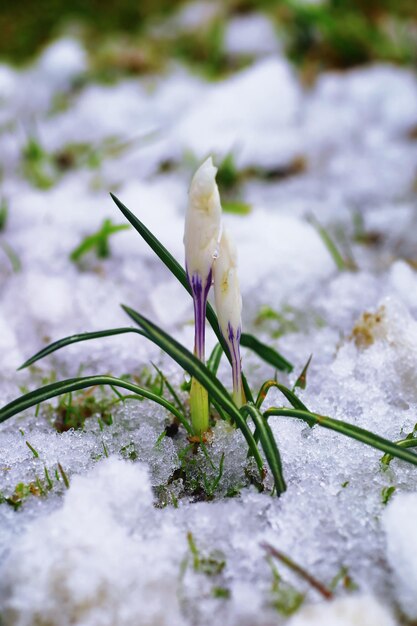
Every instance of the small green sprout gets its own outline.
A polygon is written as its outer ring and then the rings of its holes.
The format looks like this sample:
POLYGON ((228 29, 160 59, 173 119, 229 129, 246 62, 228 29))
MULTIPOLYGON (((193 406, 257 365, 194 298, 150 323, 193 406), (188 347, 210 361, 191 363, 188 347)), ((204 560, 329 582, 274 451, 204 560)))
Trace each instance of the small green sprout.
POLYGON ((312 358, 313 355, 310 355, 302 371, 296 381, 293 388, 293 392, 296 388, 300 388, 304 390, 306 388, 307 380, 307 374, 312 358))
POLYGON ((120 224, 113 224, 110 219, 105 219, 97 232, 85 237, 79 245, 71 252, 70 257, 71 260, 76 263, 80 261, 83 256, 89 252, 94 251, 98 259, 104 259, 109 257, 111 252, 110 249, 109 238, 116 233, 129 229, 130 225, 120 224))
POLYGON ((0 202, 0 232, 5 230, 6 224, 8 217, 9 208, 8 210, 8 204, 5 198, 3 197, 0 202))
POLYGON ((34 136, 29 138, 23 150, 22 155, 23 173, 31 184, 40 189, 45 190, 50 189, 54 184, 57 178, 57 173, 55 169, 53 161, 48 153, 42 147, 39 141, 34 136))
POLYGON ((396 490, 396 486, 386 486, 388 487, 384 487, 381 491, 381 503, 384 505, 388 504, 393 495, 396 490))
POLYGON ((9 497, 0 492, 0 504, 5 503, 12 507, 15 511, 21 508, 23 504, 30 496, 43 497, 47 495, 47 492, 53 490, 53 482, 50 477, 47 467, 44 465, 44 478, 42 481, 36 474, 33 481, 26 483, 21 482, 16 485, 13 492, 9 497))
POLYGON ((354 582, 349 572, 349 568, 343 565, 340 569, 338 573, 333 578, 329 585, 329 589, 334 592, 341 584, 342 588, 348 591, 355 591, 359 589, 358 585, 354 582))
POLYGON ((58 462, 57 466, 59 471, 59 473, 61 476, 63 481, 66 488, 69 489, 70 485, 70 483, 67 475, 64 469, 61 464, 61 463, 58 462))
POLYGON ((37 450, 27 441, 25 442, 27 446, 31 451, 34 457, 35 458, 39 458, 39 454, 37 450))
POLYGON ((271 559, 268 560, 272 573, 271 596, 270 604, 278 613, 286 617, 288 617, 296 613, 303 603, 305 598, 304 594, 299 591, 293 586, 283 580, 271 559))
POLYGON ((212 595, 214 598, 228 600, 226 599, 230 599, 231 595, 230 589, 229 589, 225 587, 214 586, 212 589, 212 595))
POLYGON ((235 200, 237 201, 223 201, 222 204, 223 211, 226 213, 229 213, 237 215, 248 215, 252 211, 252 207, 250 204, 235 200))
POLYGON ((195 572, 202 573, 209 577, 216 576, 222 573, 226 564, 225 558, 223 553, 219 551, 213 551, 206 556, 201 555, 198 549, 193 536, 191 532, 187 532, 187 540, 192 559, 193 568, 195 572))
POLYGON ((18 273, 21 269, 21 262, 17 254, 13 249, 8 243, 4 241, 0 241, 0 247, 8 259, 11 266, 13 272, 18 273))

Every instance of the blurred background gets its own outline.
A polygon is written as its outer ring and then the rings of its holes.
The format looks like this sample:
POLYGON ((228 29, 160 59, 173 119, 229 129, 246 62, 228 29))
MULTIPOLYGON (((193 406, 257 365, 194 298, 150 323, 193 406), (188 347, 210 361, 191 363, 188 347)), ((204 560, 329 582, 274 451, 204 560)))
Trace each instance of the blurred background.
MULTIPOLYGON (((137 74, 161 69, 168 60, 179 59, 207 75, 217 78, 236 68, 236 62, 227 51, 227 41, 233 34, 233 18, 241 18, 255 11, 260 11, 269 17, 274 27, 277 38, 289 57, 302 69, 307 78, 322 68, 345 68, 377 60, 390 61, 402 64, 416 63, 417 37, 417 9, 415 0, 228 0, 224 2, 196 2, 191 6, 180 0, 117 0, 103 2, 99 0, 74 0, 68 3, 57 0, 37 0, 36 4, 28 0, 3 0, 0 15, 0 58, 19 64, 27 63, 51 40, 64 34, 76 34, 82 38, 88 49, 97 72, 101 72, 103 80, 120 73, 137 74), (167 23, 167 18, 177 16, 183 7, 182 18, 167 23)), ((244 64, 244 59, 240 58, 238 64, 244 64)), ((263 37, 260 29, 257 36, 263 37)))

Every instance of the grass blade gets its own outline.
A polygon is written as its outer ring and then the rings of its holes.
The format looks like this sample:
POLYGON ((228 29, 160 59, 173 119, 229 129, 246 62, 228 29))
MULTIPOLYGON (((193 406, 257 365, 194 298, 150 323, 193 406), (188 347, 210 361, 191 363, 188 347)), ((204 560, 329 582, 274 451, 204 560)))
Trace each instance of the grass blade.
POLYGON ((274 349, 258 340, 257 338, 250 334, 246 333, 242 333, 240 342, 242 346, 250 349, 258 355, 263 360, 277 369, 284 372, 291 373, 293 369, 293 365, 274 349))
MULTIPOLYGON (((119 209, 144 240, 183 286, 190 295, 192 295, 185 271, 175 258, 171 254, 135 215, 111 192, 111 197, 119 209)), ((291 372, 293 368, 289 362, 277 352, 259 341, 250 335, 243 333, 241 337, 241 345, 249 348, 257 353, 264 360, 278 369, 291 372)), ((216 314, 209 302, 207 305, 206 316, 217 338, 230 362, 231 362, 228 346, 221 333, 216 314)))
POLYGON ((145 332, 147 337, 155 343, 165 352, 169 355, 191 375, 203 385, 211 396, 233 420, 242 432, 253 455, 260 471, 262 474, 263 468, 262 459, 252 434, 242 415, 232 400, 227 391, 219 380, 210 372, 206 366, 189 351, 161 329, 139 313, 123 305, 121 306, 125 311, 145 332))
POLYGON ((119 328, 93 332, 72 335, 54 342, 50 344, 41 350, 22 364, 17 370, 21 370, 29 366, 48 355, 61 348, 78 342, 86 341, 92 339, 127 333, 135 333, 143 336, 144 332, 136 328, 130 327, 126 327, 122 328, 119 328))
POLYGON ((327 231, 313 216, 310 220, 310 222, 315 228, 318 233, 331 256, 336 266, 339 271, 343 271, 348 269, 347 264, 345 260, 341 254, 333 240, 327 231))
POLYGON ((272 416, 284 416, 303 420, 310 426, 318 425, 325 428, 338 432, 346 436, 357 440, 365 444, 375 448, 414 465, 417 465, 417 455, 412 453, 392 442, 376 434, 354 425, 328 417, 306 411, 302 411, 294 409, 275 408, 271 408, 264 413, 264 417, 268 418, 272 416))
POLYGON ((263 403, 270 389, 274 387, 278 389, 287 399, 294 408, 302 410, 308 412, 308 409, 296 395, 295 393, 283 385, 272 379, 266 381, 262 386, 259 391, 255 405, 259 410, 263 403))
POLYGON ((175 390, 163 372, 153 363, 152 364, 152 365, 159 375, 165 384, 172 397, 176 404, 179 410, 185 413, 185 409, 183 404, 175 390))
MULTIPOLYGON (((403 448, 410 448, 417 447, 417 438, 412 437, 408 437, 408 438, 400 440, 395 442, 395 445, 400 447, 403 448)), ((388 454, 384 454, 384 455, 381 459, 381 463, 384 465, 388 466, 390 463, 392 459, 392 455, 388 454)))
POLYGON ((0 423, 25 410, 52 398, 68 393, 89 387, 100 385, 106 385, 123 388, 133 392, 137 396, 143 397, 161 405, 173 414, 185 428, 189 434, 192 434, 191 426, 185 418, 177 408, 164 398, 157 395, 126 380, 104 375, 105 376, 94 376, 73 378, 62 381, 49 384, 19 397, 0 409, 0 423))
POLYGON ((213 375, 216 375, 218 370, 223 352, 223 349, 220 343, 217 343, 211 353, 207 362, 207 367, 213 375))
POLYGON ((252 405, 246 405, 240 410, 244 413, 248 414, 251 418, 255 425, 256 430, 259 434, 260 441, 266 458, 274 479, 277 495, 281 494, 286 491, 286 486, 282 470, 282 466, 279 451, 271 429, 267 421, 256 407, 252 405))
POLYGON ((298 387, 304 390, 306 388, 307 380, 307 374, 313 355, 311 354, 308 359, 302 371, 296 381, 293 387, 293 391, 298 387))

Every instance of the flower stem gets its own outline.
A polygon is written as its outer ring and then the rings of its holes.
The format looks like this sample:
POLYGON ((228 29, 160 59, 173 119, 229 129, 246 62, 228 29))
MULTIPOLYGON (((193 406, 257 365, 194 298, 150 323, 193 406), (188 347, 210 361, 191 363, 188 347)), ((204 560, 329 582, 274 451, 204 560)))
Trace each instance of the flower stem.
POLYGON ((190 400, 191 420, 193 432, 197 435, 201 435, 209 430, 209 403, 207 390, 193 377, 191 381, 190 400))

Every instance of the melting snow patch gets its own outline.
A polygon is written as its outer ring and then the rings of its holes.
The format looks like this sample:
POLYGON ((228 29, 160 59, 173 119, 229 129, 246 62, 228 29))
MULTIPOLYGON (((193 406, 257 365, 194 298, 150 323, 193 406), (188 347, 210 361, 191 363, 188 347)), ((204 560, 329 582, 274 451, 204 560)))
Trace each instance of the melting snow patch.
POLYGON ((0 583, 6 626, 25 626, 33 623, 52 626, 130 626, 135 623, 152 626, 181 624, 177 595, 177 581, 170 568, 171 559, 168 542, 149 537, 149 523, 153 516, 152 495, 146 467, 110 458, 99 465, 87 476, 74 478, 62 508, 46 518, 34 522, 12 550, 7 560, 0 583))

